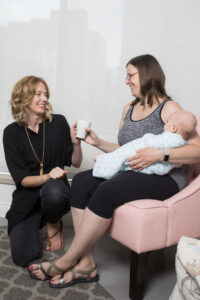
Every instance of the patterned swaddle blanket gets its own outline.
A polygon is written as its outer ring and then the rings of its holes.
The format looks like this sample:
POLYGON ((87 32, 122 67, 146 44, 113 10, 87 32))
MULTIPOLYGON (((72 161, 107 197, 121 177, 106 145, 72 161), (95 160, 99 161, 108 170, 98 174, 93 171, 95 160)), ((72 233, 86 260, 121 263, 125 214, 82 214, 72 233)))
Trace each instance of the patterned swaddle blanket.
MULTIPOLYGON (((142 137, 125 144, 114 151, 113 152, 101 154, 98 158, 93 169, 93 176, 102 178, 109 179, 118 174, 124 171, 132 170, 126 160, 132 156, 136 154, 136 151, 143 148, 151 147, 160 149, 167 148, 171 148, 183 146, 188 143, 178 134, 172 133, 168 131, 164 131, 162 134, 156 135, 149 133, 146 134, 142 137)), ((182 166, 179 164, 173 164, 166 162, 160 162, 147 167, 140 172, 150 174, 164 175, 170 172, 172 168, 176 168, 182 166)))

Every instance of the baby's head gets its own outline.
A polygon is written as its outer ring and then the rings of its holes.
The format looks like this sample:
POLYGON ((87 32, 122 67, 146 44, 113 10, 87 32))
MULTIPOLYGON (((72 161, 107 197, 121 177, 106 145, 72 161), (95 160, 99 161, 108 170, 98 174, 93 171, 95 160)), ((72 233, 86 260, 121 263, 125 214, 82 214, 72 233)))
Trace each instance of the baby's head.
POLYGON ((183 138, 183 139, 187 140, 196 134, 196 129, 197 121, 195 116, 191 113, 187 111, 179 110, 179 111, 172 113, 165 124, 164 129, 165 131, 169 131, 173 133, 177 133, 181 135, 183 138))

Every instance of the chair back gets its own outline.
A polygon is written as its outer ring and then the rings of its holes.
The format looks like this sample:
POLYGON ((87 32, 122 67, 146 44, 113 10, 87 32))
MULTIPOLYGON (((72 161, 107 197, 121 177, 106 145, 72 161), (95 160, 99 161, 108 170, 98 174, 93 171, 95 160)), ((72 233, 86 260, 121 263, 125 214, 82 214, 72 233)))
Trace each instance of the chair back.
MULTIPOLYGON (((188 172, 189 182, 190 182, 195 179, 199 174, 200 176, 200 163, 194 163, 196 164, 192 164, 188 166, 188 172)), ((200 135, 200 117, 197 117, 197 126, 196 128, 199 135, 200 135)))

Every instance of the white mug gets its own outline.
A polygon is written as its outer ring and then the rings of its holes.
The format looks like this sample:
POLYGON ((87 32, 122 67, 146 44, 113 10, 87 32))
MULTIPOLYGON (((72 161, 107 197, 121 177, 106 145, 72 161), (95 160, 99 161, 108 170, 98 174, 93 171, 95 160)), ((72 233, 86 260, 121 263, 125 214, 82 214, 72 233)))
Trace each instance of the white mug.
POLYGON ((77 123, 77 130, 76 137, 80 139, 85 139, 87 133, 85 129, 90 127, 91 126, 91 122, 84 120, 79 120, 77 123))

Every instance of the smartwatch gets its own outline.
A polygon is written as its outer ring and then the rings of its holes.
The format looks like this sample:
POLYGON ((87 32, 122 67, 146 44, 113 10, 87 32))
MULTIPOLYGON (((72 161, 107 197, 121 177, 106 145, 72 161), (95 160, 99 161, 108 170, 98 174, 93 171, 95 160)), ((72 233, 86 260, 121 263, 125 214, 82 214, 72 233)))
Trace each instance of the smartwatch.
POLYGON ((162 149, 164 150, 164 161, 167 162, 169 161, 169 153, 167 149, 167 148, 162 149))

